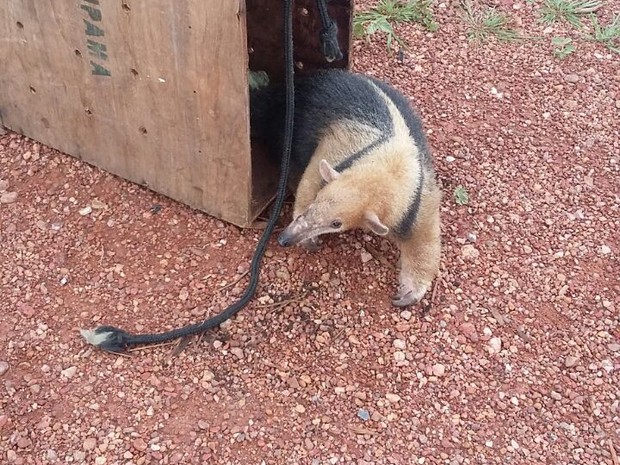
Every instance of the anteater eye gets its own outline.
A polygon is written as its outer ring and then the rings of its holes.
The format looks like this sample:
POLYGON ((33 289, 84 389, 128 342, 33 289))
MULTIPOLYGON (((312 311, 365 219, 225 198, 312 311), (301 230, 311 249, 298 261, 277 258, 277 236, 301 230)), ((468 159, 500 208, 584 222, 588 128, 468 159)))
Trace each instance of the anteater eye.
POLYGON ((331 222, 331 227, 335 229, 339 229, 342 225, 342 222, 339 220, 335 220, 331 222))

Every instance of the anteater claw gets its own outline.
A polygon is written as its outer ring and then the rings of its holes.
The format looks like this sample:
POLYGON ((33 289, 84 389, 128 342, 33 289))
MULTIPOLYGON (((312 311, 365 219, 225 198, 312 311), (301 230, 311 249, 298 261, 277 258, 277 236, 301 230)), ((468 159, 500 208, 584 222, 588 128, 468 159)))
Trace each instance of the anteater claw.
POLYGON ((315 237, 315 238, 308 239, 301 242, 300 241, 300 246, 306 250, 310 252, 317 252, 321 247, 319 239, 315 237))
POLYGON ((393 306, 402 307, 418 304, 427 290, 428 286, 423 284, 416 284, 410 279, 402 279, 406 282, 400 283, 397 294, 392 299, 393 306))

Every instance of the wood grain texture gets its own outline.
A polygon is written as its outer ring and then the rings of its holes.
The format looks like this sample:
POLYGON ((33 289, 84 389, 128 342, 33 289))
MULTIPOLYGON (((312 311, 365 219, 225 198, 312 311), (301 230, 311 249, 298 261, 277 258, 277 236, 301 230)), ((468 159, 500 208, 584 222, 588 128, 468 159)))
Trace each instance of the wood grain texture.
POLYGON ((0 120, 5 126, 132 181, 146 185, 158 192, 240 226, 250 224, 257 208, 251 204, 252 184, 248 110, 246 33, 243 0, 224 1, 184 0, 115 1, 99 0, 22 0, 0 3, 0 120))
MULTIPOLYGON (((284 72, 282 8, 281 0, 247 0, 247 12, 244 0, 148 0, 23 0, 0 3, 0 124, 133 182, 139 183, 181 202, 242 227, 247 227, 274 197, 278 179, 278 169, 260 149, 250 144, 247 69, 265 69, 274 81, 281 80, 284 72), (248 59, 248 43, 253 49, 248 59)), ((320 21, 314 0, 297 0, 294 14, 295 60, 303 65, 297 73, 323 67, 348 67, 353 0, 329 0, 329 12, 338 23, 340 43, 345 59, 327 64, 319 50, 320 21)))

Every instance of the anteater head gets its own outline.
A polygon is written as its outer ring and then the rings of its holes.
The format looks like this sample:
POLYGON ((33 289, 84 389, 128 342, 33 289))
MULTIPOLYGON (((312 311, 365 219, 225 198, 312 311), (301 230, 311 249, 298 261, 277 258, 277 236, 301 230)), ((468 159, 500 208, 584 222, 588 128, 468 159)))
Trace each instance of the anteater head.
POLYGON ((323 234, 341 232, 357 228, 363 228, 383 236, 388 234, 389 229, 380 219, 377 212, 372 206, 374 202, 368 186, 361 183, 359 178, 349 173, 339 173, 325 160, 321 160, 319 164, 319 171, 326 184, 319 192, 314 200, 304 212, 294 219, 280 235, 278 239, 279 244, 286 247, 295 245, 315 238, 323 234))

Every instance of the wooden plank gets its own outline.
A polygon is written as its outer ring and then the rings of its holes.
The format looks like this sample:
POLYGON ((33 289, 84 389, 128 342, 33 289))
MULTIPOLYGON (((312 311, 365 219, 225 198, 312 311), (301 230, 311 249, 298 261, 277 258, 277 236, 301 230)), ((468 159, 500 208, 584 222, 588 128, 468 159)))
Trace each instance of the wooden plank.
POLYGON ((246 226, 253 220, 247 84, 247 57, 244 1, 194 0, 117 0, 21 0, 0 3, 0 122, 10 128, 129 180, 146 185, 156 191, 237 225, 246 226))

